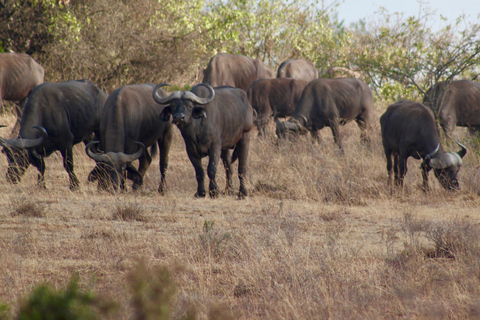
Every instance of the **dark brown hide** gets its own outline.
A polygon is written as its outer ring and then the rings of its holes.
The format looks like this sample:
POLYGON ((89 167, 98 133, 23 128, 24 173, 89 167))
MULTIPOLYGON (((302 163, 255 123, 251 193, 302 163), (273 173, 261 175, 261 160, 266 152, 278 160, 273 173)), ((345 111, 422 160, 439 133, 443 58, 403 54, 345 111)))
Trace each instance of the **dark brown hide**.
POLYGON ((395 181, 397 185, 403 186, 404 177, 407 171, 407 159, 411 157, 424 160, 421 166, 423 179, 423 186, 424 190, 428 190, 428 172, 433 168, 436 176, 445 189, 454 189, 458 188, 457 174, 462 164, 461 158, 466 154, 466 150, 462 145, 462 150, 457 153, 446 153, 440 143, 433 114, 427 107, 420 103, 404 100, 390 105, 380 119, 382 135, 382 140, 387 161, 387 168, 390 184, 393 172, 395 176, 395 181), (392 165, 392 156, 395 162, 392 165))
POLYGON ((279 67, 277 73, 277 78, 294 78, 304 80, 308 83, 309 82, 314 80, 318 78, 318 72, 313 63, 307 60, 303 59, 290 59, 283 62, 279 67))
POLYGON ((220 53, 211 58, 206 69, 204 71, 204 77, 202 82, 211 85, 212 87, 229 86, 242 89, 246 92, 254 81, 260 79, 274 78, 274 72, 262 62, 262 61, 241 55, 235 54, 220 53))

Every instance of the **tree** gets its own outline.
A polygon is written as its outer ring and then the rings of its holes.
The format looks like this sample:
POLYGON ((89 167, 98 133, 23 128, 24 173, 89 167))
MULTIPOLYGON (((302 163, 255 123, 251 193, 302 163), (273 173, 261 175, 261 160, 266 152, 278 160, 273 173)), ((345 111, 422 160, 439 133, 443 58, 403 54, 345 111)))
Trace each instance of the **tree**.
POLYGON ((464 21, 463 17, 458 18, 454 25, 448 25, 434 33, 428 26, 428 14, 420 18, 410 17, 405 20, 402 15, 396 14, 392 16, 384 11, 384 19, 380 21, 367 33, 363 33, 358 36, 351 58, 360 69, 368 73, 378 93, 388 99, 397 98, 398 95, 414 99, 424 95, 429 88, 439 81, 451 81, 456 77, 465 76, 478 71, 477 67, 480 62, 480 24, 470 24, 463 30, 459 29, 464 21))

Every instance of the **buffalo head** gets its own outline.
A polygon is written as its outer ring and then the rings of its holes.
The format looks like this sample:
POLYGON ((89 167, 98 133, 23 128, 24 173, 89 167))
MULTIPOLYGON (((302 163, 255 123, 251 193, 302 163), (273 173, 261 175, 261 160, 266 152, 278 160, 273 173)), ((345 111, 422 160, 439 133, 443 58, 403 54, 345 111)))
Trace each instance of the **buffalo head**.
POLYGON ((209 95, 205 98, 200 97, 190 91, 175 91, 167 97, 163 98, 158 94, 158 89, 169 84, 160 84, 155 87, 153 91, 153 97, 156 102, 162 105, 166 105, 160 116, 163 121, 168 121, 171 115, 173 115, 173 123, 177 125, 180 128, 190 123, 192 119, 207 118, 206 108, 202 107, 212 101, 215 95, 215 91, 209 84, 198 84, 208 89, 209 95))
POLYGON ((36 126, 32 127, 41 131, 42 135, 41 137, 34 139, 26 139, 20 138, 6 139, 0 138, 0 147, 4 147, 2 151, 7 157, 9 166, 8 167, 6 177, 8 181, 16 184, 20 182, 23 175, 27 169, 31 161, 40 160, 40 157, 35 149, 43 144, 45 138, 48 134, 44 128, 40 126, 36 126))
MULTIPOLYGON (((97 162, 98 166, 98 174, 101 171, 107 171, 109 177, 115 191, 119 188, 124 189, 124 176, 127 168, 127 164, 139 158, 144 155, 145 147, 143 143, 136 141, 135 142, 139 147, 138 151, 133 154, 126 154, 122 152, 117 152, 99 153, 92 150, 93 146, 99 143, 99 141, 92 141, 86 145, 85 149, 88 156, 97 162)), ((100 178, 101 174, 88 178, 91 179, 100 178)), ((106 182, 102 182, 101 185, 107 185, 106 182)))
POLYGON ((285 138, 288 133, 300 134, 302 135, 308 133, 307 125, 308 121, 306 117, 300 114, 296 115, 299 119, 292 117, 287 121, 282 122, 277 118, 275 119, 276 125, 276 133, 279 138, 285 138))
POLYGON ((462 159, 465 155, 467 151, 466 147, 461 144, 457 142, 457 143, 462 149, 458 152, 454 152, 444 153, 430 159, 426 159, 429 166, 434 169, 434 173, 436 177, 444 188, 448 190, 454 190, 459 188, 459 184, 458 182, 457 175, 462 165, 462 159))

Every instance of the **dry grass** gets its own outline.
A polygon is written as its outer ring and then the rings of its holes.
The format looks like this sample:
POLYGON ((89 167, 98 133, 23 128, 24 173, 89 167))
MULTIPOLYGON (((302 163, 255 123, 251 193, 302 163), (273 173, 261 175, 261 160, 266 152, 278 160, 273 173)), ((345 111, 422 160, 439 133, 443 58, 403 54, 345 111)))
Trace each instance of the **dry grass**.
MULTIPOLYGON (((71 193, 60 155, 55 154, 46 160, 46 190, 37 188, 35 168, 29 168, 21 183, 14 186, 5 180, 6 158, 0 157, 0 209, 0 251, 2 258, 0 262, 0 302, 12 305, 11 314, 17 313, 21 299, 36 285, 46 282, 57 288, 65 286, 73 273, 78 274, 81 286, 92 289, 100 296, 116 301, 119 307, 112 319, 133 319, 138 313, 133 293, 127 285, 133 275, 140 273, 149 280, 168 268, 174 285, 170 317, 176 319, 193 316, 199 319, 374 319, 397 318, 420 319, 460 319, 480 317, 479 193, 479 155, 463 130, 457 130, 457 137, 470 148, 459 176, 463 188, 455 193, 444 191, 431 175, 431 192, 426 194, 421 191, 420 161, 410 159, 404 190, 390 190, 387 186, 385 163, 377 123, 371 149, 359 144, 359 132, 354 123, 341 128, 344 137, 345 155, 337 153, 329 129, 322 130, 323 144, 312 144, 308 137, 300 137, 297 142, 276 143, 274 138, 252 139, 249 163, 249 197, 243 201, 231 196, 221 196, 217 199, 194 199, 196 184, 193 167, 188 161, 181 136, 176 131, 168 173, 168 194, 162 197, 156 192, 160 180, 157 157, 146 175, 142 191, 113 194, 97 191, 96 185, 87 182, 87 175, 95 165, 84 153, 83 144, 75 148, 75 170, 81 182, 81 190, 71 193), (143 261, 143 269, 138 269, 139 261, 143 261)), ((10 127, 0 129, 0 135, 8 136, 14 119, 7 118, 10 127)), ((218 172, 220 186, 225 185, 223 169, 218 172)))

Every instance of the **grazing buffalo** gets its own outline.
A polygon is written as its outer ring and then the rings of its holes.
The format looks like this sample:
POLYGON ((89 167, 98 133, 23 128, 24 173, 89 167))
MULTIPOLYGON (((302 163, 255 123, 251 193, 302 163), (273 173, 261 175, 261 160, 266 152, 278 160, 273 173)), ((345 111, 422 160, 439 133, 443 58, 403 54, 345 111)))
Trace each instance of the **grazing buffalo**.
POLYGON ((446 153, 441 145, 433 114, 427 107, 420 103, 404 100, 390 105, 380 119, 382 138, 385 153, 387 160, 387 168, 389 179, 389 184, 391 183, 392 169, 392 155, 394 159, 393 168, 396 185, 403 186, 404 177, 407 171, 407 159, 411 156, 417 159, 424 159, 421 165, 423 181, 423 189, 428 191, 428 173, 433 167, 435 175, 441 184, 446 189, 457 189, 459 185, 457 178, 457 174, 462 164, 462 159, 465 155, 467 151, 463 145, 459 144, 462 149, 457 153, 454 152, 446 153))
POLYGON ((44 82, 44 69, 32 58, 28 55, 24 54, 10 53, 0 53, 0 109, 3 108, 3 100, 13 101, 19 105, 16 107, 17 119, 16 124, 12 130, 12 134, 17 135, 20 125, 20 121, 26 101, 29 95, 34 88, 44 82))
POLYGON ((254 81, 260 79, 274 78, 274 72, 262 62, 262 61, 241 55, 221 53, 214 56, 209 62, 207 67, 204 71, 204 77, 202 82, 211 85, 212 87, 229 86, 242 89, 246 92, 254 81))
POLYGON ((307 128, 317 140, 321 140, 317 131, 326 126, 331 128, 336 143, 342 150, 342 142, 339 130, 339 125, 343 125, 352 120, 356 121, 362 132, 361 137, 363 141, 368 141, 366 130, 369 128, 369 117, 373 104, 373 94, 371 89, 362 81, 358 79, 321 79, 310 82, 305 88, 299 101, 296 106, 291 118, 285 122, 276 121, 277 127, 277 136, 284 137, 287 132, 306 132, 307 128))
POLYGON ((307 60, 303 59, 290 59, 281 63, 278 69, 277 74, 277 78, 293 78, 300 79, 304 80, 308 82, 312 81, 318 78, 318 72, 313 63, 307 60))
POLYGON ((289 116, 293 113, 295 106, 299 100, 304 89, 307 84, 306 80, 286 78, 274 78, 272 79, 264 79, 256 80, 250 87, 247 92, 249 101, 252 107, 257 113, 255 124, 258 127, 259 135, 265 134, 265 129, 271 116, 276 119, 280 117, 285 117, 289 116))
POLYGON ((448 84, 444 82, 439 82, 427 91, 423 103, 432 109, 440 121, 440 126, 449 137, 456 126, 461 126, 468 127, 471 132, 480 131, 480 83, 466 80, 453 81, 448 84))
POLYGON ((100 112, 107 95, 92 83, 86 80, 79 80, 56 83, 45 83, 36 87, 31 94, 25 106, 21 121, 19 137, 15 139, 0 139, 0 143, 9 163, 7 174, 7 180, 14 183, 20 182, 21 177, 27 169, 30 163, 39 170, 38 183, 41 187, 45 187, 44 182, 44 175, 45 167, 44 158, 58 150, 62 153, 64 167, 70 177, 70 189, 74 190, 80 185, 74 171, 72 146, 82 141, 87 142, 91 139, 93 133, 98 127, 100 112))
POLYGON ((216 173, 219 159, 222 159, 226 172, 226 191, 230 192, 232 188, 232 164, 238 157, 238 174, 240 182, 240 197, 246 196, 247 192, 245 184, 250 137, 250 131, 253 126, 253 111, 248 101, 245 91, 235 88, 224 87, 213 89, 209 84, 200 84, 188 91, 176 91, 166 98, 162 98, 159 93, 160 87, 167 84, 159 84, 154 91, 154 98, 160 105, 166 105, 162 112, 162 119, 167 122, 173 114, 173 121, 180 130, 185 142, 187 154, 196 171, 197 187, 196 197, 205 197, 204 172, 202 165, 202 158, 209 155, 209 161, 207 169, 207 173, 210 180, 209 189, 209 197, 217 197, 219 192, 216 180, 216 173), (234 149, 232 158, 229 149, 234 149))
MULTIPOLYGON (((168 157, 173 135, 171 123, 160 119, 162 109, 153 99, 154 84, 143 84, 139 85, 125 85, 115 90, 109 95, 101 114, 99 141, 95 141, 86 146, 86 153, 98 163, 89 176, 89 181, 99 180, 99 188, 105 188, 112 183, 115 191, 120 187, 124 191, 126 177, 132 180, 134 190, 142 186, 144 175, 151 163, 152 157, 146 148, 152 147, 152 155, 156 150, 157 143, 160 150, 160 165, 161 181, 158 190, 162 195, 165 191, 165 179, 168 163, 168 157), (139 166, 138 170, 132 165, 132 161, 139 159, 139 166), (91 148, 97 144, 102 153, 94 152, 91 148), (101 176, 101 172, 107 172, 108 180, 101 176)), ((162 97, 168 95, 162 90, 157 90, 156 94, 162 97)))

